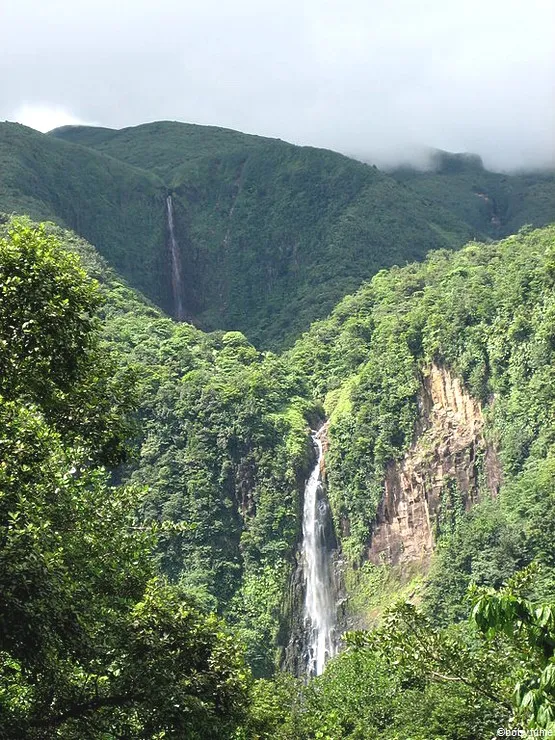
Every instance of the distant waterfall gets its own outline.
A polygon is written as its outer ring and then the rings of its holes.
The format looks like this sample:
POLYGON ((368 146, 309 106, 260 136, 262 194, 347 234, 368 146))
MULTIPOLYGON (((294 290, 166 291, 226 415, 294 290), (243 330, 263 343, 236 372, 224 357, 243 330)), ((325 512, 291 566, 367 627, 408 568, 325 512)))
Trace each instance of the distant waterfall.
POLYGON ((336 611, 331 544, 328 540, 331 527, 329 505, 323 494, 321 467, 323 456, 322 444, 318 433, 314 432, 312 438, 318 450, 318 458, 305 487, 304 500, 302 556, 305 584, 305 603, 304 618, 308 647, 308 675, 318 675, 322 673, 326 660, 334 655, 336 646, 335 641, 336 611))
POLYGON ((175 316, 179 322, 185 319, 185 313, 183 303, 183 284, 181 272, 181 263, 178 245, 175 233, 172 196, 168 195, 166 199, 167 217, 170 244, 172 288, 175 316))

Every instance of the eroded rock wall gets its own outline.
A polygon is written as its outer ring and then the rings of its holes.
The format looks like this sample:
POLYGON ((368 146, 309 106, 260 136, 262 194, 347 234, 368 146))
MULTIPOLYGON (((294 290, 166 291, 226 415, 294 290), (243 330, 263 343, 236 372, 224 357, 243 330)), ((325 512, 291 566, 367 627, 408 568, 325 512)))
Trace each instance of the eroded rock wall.
POLYGON ((368 559, 373 562, 394 564, 428 560, 433 550, 437 528, 455 494, 464 508, 468 510, 476 501, 485 487, 493 496, 497 493, 501 480, 500 468, 495 451, 486 441, 483 434, 484 420, 480 404, 467 393, 459 380, 444 368, 433 365, 423 379, 419 400, 419 417, 415 431, 415 438, 408 452, 400 462, 391 463, 386 470, 383 498, 379 507, 368 551, 368 559))

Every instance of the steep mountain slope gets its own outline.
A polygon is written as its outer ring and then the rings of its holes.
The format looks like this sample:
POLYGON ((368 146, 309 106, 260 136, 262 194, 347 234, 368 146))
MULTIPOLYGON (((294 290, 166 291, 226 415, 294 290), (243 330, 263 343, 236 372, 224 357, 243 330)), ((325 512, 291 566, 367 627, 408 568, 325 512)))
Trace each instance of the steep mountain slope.
POLYGON ((432 160, 432 172, 398 171, 390 178, 372 168, 327 151, 295 147, 281 141, 252 136, 225 129, 170 122, 160 122, 117 131, 87 127, 68 127, 52 132, 54 136, 81 143, 162 176, 177 200, 179 234, 183 247, 189 314, 206 327, 238 327, 257 342, 276 344, 306 327, 310 321, 330 309, 337 300, 382 266, 421 258, 428 248, 459 246, 469 238, 497 238, 514 231, 525 223, 543 225, 555 218, 555 178, 553 174, 505 175, 486 171, 478 157, 437 152, 432 160))
MULTIPOLYGON (((239 329, 260 346, 286 346, 315 319, 324 316, 343 296, 384 266, 422 259, 429 249, 459 247, 472 236, 486 237, 500 232, 489 215, 490 188, 468 193, 460 200, 458 190, 440 185, 440 195, 431 194, 411 177, 406 182, 339 154, 217 128, 160 122, 117 131, 84 127, 66 127, 46 136, 14 124, 0 124, 0 148, 3 165, 0 177, 0 209, 54 219, 91 240, 120 274, 168 313, 175 315, 180 302, 185 316, 203 329, 239 329), (170 253, 166 196, 171 196, 177 247, 170 253), (179 302, 172 290, 172 278, 178 286, 179 302)), ((540 199, 528 192, 527 185, 519 190, 523 206, 514 219, 543 223, 550 196, 542 190, 545 206, 536 206, 540 199)))
POLYGON ((419 198, 376 169, 329 151, 293 146, 279 140, 244 135, 234 131, 162 121, 119 131, 74 126, 52 132, 52 136, 89 146, 135 166, 151 170, 164 179, 173 196, 177 234, 182 252, 186 314, 204 328, 238 328, 258 343, 275 345, 293 337, 316 317, 324 314, 344 295, 381 267, 422 257, 430 247, 459 246, 471 233, 465 224, 438 206, 433 214, 419 198))
POLYGON ((496 238, 514 233, 526 224, 542 226, 555 221, 555 174, 549 171, 532 173, 516 173, 510 175, 486 171, 479 157, 467 155, 436 151, 431 156, 429 171, 423 172, 408 168, 398 170, 391 173, 397 180, 404 183, 429 203, 456 212, 474 230, 474 239, 484 234, 496 238))
POLYGON ((49 137, 18 124, 2 123, 0 127, 0 210, 29 215, 36 219, 49 219, 71 228, 92 242, 117 270, 164 309, 169 310, 170 281, 166 242, 165 188, 157 177, 94 151, 49 137))
POLYGON ((427 594, 431 612, 443 620, 464 615, 464 594, 470 579, 496 586, 536 556, 545 566, 544 594, 555 592, 552 552, 544 538, 554 525, 548 511, 553 493, 552 467, 555 438, 555 271, 555 226, 537 231, 527 231, 492 244, 472 243, 456 253, 434 252, 421 264, 384 272, 339 304, 328 320, 316 323, 291 351, 292 362, 306 373, 316 398, 324 398, 330 420, 327 468, 330 500, 345 554, 356 563, 369 557, 374 562, 404 563, 403 572, 410 573, 407 563, 427 560, 433 545, 442 544, 427 594))

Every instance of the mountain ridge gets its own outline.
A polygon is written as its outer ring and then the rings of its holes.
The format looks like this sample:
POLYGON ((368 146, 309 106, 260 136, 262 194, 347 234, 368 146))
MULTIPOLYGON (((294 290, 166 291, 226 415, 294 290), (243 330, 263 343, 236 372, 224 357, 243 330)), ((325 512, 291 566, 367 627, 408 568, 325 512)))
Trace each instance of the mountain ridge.
POLYGON ((239 329, 260 347, 275 348, 288 345, 315 320, 324 317, 336 303, 381 269, 423 258, 430 249, 458 248, 471 238, 497 238, 527 222, 540 226, 553 218, 555 176, 530 176, 529 181, 479 170, 471 156, 472 171, 420 173, 401 171, 386 174, 375 167, 334 152, 224 129, 172 122, 155 122, 120 130, 95 127, 63 127, 45 135, 0 124, 0 158, 4 168, 0 183, 0 210, 28 213, 35 218, 47 218, 72 228, 93 243, 118 272, 170 315, 175 315, 166 206, 167 195, 172 196, 177 244, 184 289, 184 314, 202 329, 239 329), (29 148, 36 152, 34 160, 26 155, 29 148))

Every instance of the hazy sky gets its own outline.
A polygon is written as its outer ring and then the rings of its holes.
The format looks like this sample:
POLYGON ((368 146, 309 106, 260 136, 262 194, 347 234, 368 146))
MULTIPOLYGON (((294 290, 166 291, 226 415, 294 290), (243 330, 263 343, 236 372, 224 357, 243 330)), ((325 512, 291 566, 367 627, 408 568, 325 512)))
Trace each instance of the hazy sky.
POLYGON ((84 122, 119 128, 161 118, 213 124, 370 157, 379 164, 400 159, 420 145, 480 153, 489 167, 506 168, 555 164, 555 4, 552 0, 290 0, 36 0, 0 0, 0 119, 17 120, 44 131, 65 123, 84 122))

